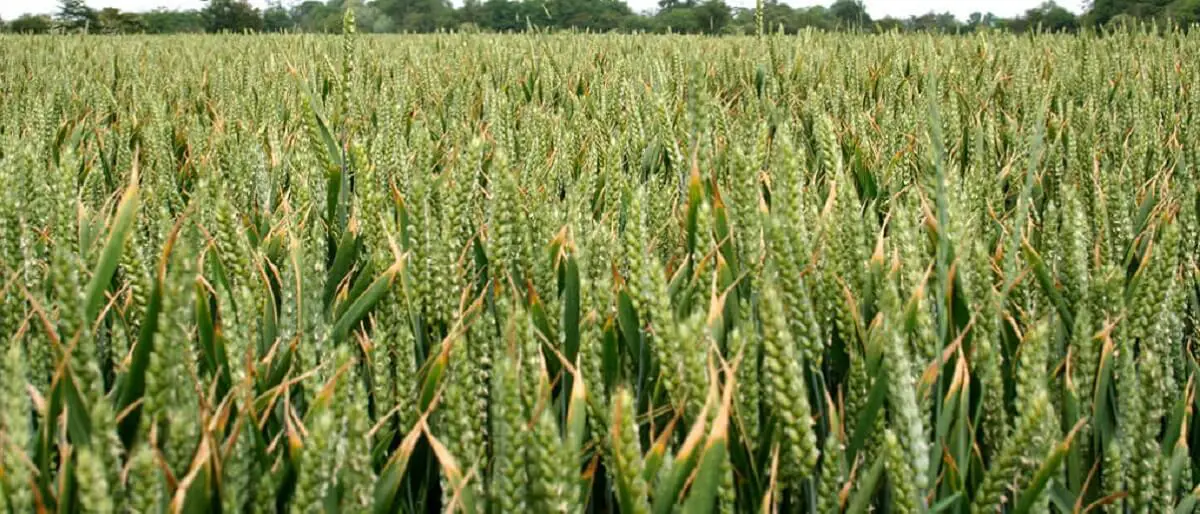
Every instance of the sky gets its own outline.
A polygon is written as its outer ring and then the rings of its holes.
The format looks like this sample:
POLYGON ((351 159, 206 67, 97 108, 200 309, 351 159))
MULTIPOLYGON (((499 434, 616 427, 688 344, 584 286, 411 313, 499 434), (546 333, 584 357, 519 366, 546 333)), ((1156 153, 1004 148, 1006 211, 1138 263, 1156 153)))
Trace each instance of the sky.
MULTIPOLYGON (((865 4, 870 15, 875 18, 890 16, 904 18, 929 12, 950 12, 964 20, 971 12, 991 12, 999 16, 1010 17, 1041 4, 1045 0, 866 0, 865 4)), ((144 11, 160 7, 176 9, 192 9, 203 5, 203 0, 87 0, 87 4, 93 8, 116 7, 123 10, 144 11)), ((57 10, 58 0, 0 0, 0 18, 10 20, 26 13, 52 13, 57 10)), ((625 0, 636 11, 650 10, 657 5, 657 0, 625 0)), ((834 0, 782 0, 795 7, 821 4, 828 5, 834 0)), ((1060 0, 1059 4, 1078 13, 1080 9, 1081 0, 1060 0)), ((725 0, 729 5, 752 8, 755 0, 725 0)), ((269 0, 249 0, 253 4, 262 8, 269 0)), ((283 0, 286 6, 301 0, 283 0)))

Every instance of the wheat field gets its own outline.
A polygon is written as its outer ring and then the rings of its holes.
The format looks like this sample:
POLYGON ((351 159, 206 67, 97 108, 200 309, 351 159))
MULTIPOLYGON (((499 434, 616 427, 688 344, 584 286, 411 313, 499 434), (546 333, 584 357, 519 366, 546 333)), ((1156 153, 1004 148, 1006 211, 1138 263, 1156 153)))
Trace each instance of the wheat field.
POLYGON ((1200 138, 1200 32, 972 36, 803 34, 755 38, 582 34, 366 36, 0 36, 0 513, 74 512, 859 513, 1191 513, 1200 497, 1196 424, 1200 138))

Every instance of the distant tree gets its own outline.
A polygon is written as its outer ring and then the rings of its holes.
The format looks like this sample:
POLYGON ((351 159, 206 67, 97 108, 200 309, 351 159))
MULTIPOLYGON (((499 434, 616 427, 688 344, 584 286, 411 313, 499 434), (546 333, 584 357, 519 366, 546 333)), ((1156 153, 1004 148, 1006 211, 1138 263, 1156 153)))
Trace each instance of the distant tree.
POLYGON ((597 32, 611 31, 620 28, 632 12, 624 1, 620 0, 547 0, 545 6, 554 25, 561 28, 572 28, 597 32))
POLYGON ((49 16, 43 15, 34 15, 26 14, 10 22, 6 28, 13 33, 30 34, 43 34, 49 32, 53 26, 53 21, 49 16))
POLYGON ((869 26, 872 20, 866 10, 865 6, 861 0, 837 0, 830 6, 829 10, 841 26, 846 27, 860 28, 869 26))
POLYGON ((1193 24, 1200 23, 1200 0, 1177 0, 1168 5, 1164 15, 1171 21, 1185 27, 1193 24))
POLYGON ((1108 20, 1108 22, 1103 26, 1123 30, 1133 30, 1138 26, 1139 20, 1131 15, 1120 13, 1108 20))
POLYGON ((273 1, 263 12, 263 30, 267 32, 282 32, 294 27, 293 21, 287 9, 283 7, 279 1, 273 1))
POLYGON ((457 12, 457 20, 459 24, 473 24, 478 25, 482 20, 482 4, 480 0, 464 0, 462 5, 457 12))
POLYGON ((97 33, 159 33, 262 30, 273 32, 289 30, 332 33, 340 32, 344 10, 353 7, 360 32, 428 32, 445 29, 465 31, 523 31, 530 27, 608 31, 643 31, 724 34, 753 34, 760 14, 766 31, 792 33, 811 27, 826 30, 860 30, 882 32, 900 29, 920 31, 965 32, 992 29, 1020 32, 1040 27, 1048 31, 1074 31, 1084 25, 1128 25, 1151 20, 1189 26, 1200 22, 1200 0, 1098 0, 1083 2, 1084 10, 1080 15, 1050 0, 1010 20, 975 11, 963 22, 948 13, 928 13, 903 20, 887 17, 873 21, 863 0, 826 0, 830 6, 791 7, 788 0, 761 0, 761 12, 745 7, 732 8, 725 0, 656 0, 657 9, 635 14, 624 0, 270 0, 262 12, 252 6, 253 0, 206 0, 202 10, 180 11, 161 9, 136 14, 111 8, 98 10, 88 7, 87 0, 58 0, 60 9, 50 17, 25 16, 18 20, 0 21, 0 30, 34 32, 89 29, 97 33), (51 20, 50 27, 41 27, 45 20, 51 20))
POLYGON ((732 20, 732 13, 730 7, 722 0, 706 0, 693 8, 694 14, 697 20, 696 24, 702 32, 713 34, 718 34, 723 32, 726 27, 732 20))
POLYGON ((796 9, 794 16, 797 24, 800 28, 805 28, 809 27, 821 29, 834 29, 838 22, 829 9, 820 5, 804 9, 796 9))
POLYGON ((339 7, 332 1, 328 3, 315 0, 308 0, 291 7, 290 16, 294 25, 301 30, 308 32, 336 32, 341 30, 341 13, 339 7))
POLYGON ((86 5, 85 0, 60 0, 59 9, 56 20, 61 27, 67 30, 82 30, 94 25, 98 22, 98 16, 96 11, 86 5))
POLYGON ((968 30, 974 30, 982 25, 983 14, 977 11, 973 12, 968 16, 966 25, 968 30))
POLYGON ((641 13, 634 13, 627 17, 625 19, 620 30, 624 32, 637 32, 642 33, 653 32, 655 29, 655 24, 651 12, 643 12, 641 13))
MULTIPOLYGON (((766 32, 775 33, 781 30, 789 34, 794 33, 800 28, 795 17, 795 9, 779 0, 763 0, 762 5, 763 28, 766 32)), ((755 33, 757 29, 756 13, 754 8, 736 8, 734 12, 734 17, 731 24, 738 26, 740 33, 755 33)))
POLYGON ((659 0, 657 4, 659 8, 660 12, 678 8, 690 8, 696 6, 696 0, 659 0))
POLYGON ((920 16, 909 17, 907 24, 911 30, 918 31, 948 33, 954 33, 960 30, 962 26, 954 16, 948 12, 938 13, 930 12, 920 16))
POLYGON ((485 29, 498 32, 523 31, 531 24, 542 27, 551 21, 547 18, 544 4, 540 1, 528 0, 485 0, 480 9, 480 26, 485 29))
POLYGON ((1168 12, 1170 6, 1175 3, 1171 0, 1094 0, 1088 7, 1083 20, 1085 24, 1094 25, 1105 25, 1118 16, 1125 15, 1125 19, 1146 19, 1158 17, 1168 12))
POLYGON ((206 28, 205 20, 201 12, 196 10, 178 11, 159 8, 148 12, 142 13, 141 17, 146 27, 146 32, 154 34, 187 33, 195 33, 204 32, 206 28))
MULTIPOLYGON (((764 31, 774 32, 782 29, 786 33, 795 33, 798 29, 793 20, 794 11, 791 6, 778 0, 764 0, 762 4, 763 11, 762 15, 763 21, 764 31)), ((752 24, 754 15, 753 10, 748 9, 744 10, 749 14, 752 24)))
POLYGON ((330 0, 323 2, 316 0, 308 0, 294 6, 290 12, 291 23, 298 29, 309 32, 339 33, 342 29, 343 16, 346 9, 354 8, 356 28, 359 32, 391 32, 395 24, 384 12, 379 1, 364 5, 361 0, 330 0))
POLYGON ((700 24, 693 7, 676 6, 669 8, 660 10, 654 17, 654 24, 657 32, 688 33, 697 33, 702 32, 703 28, 700 24))
POLYGON ((518 30, 522 28, 519 22, 519 6, 511 0, 485 0, 480 7, 477 23, 483 28, 501 32, 518 30))
POLYGON ((122 13, 120 9, 111 7, 101 8, 96 14, 97 20, 96 25, 91 29, 97 33, 110 34, 118 34, 123 32, 122 27, 122 13))
POLYGON ((395 32, 396 28, 396 24, 388 15, 381 14, 371 20, 370 32, 377 33, 386 33, 395 32))
POLYGON ((956 33, 962 30, 962 25, 956 17, 951 12, 944 12, 937 15, 936 18, 935 24, 938 30, 945 33, 956 33))
POLYGON ((1017 31, 1042 29, 1051 32, 1073 31, 1078 29, 1078 20, 1074 14, 1052 1, 1048 1, 1035 8, 1029 9, 1017 22, 1021 25, 1009 27, 1017 31))
POLYGON ((258 10, 252 6, 245 0, 208 0, 208 4, 202 11, 206 21, 206 29, 210 32, 218 32, 227 31, 231 32, 254 31, 260 31, 263 27, 263 19, 258 10))
POLYGON ((394 31, 395 25, 394 21, 373 4, 359 5, 354 7, 355 18, 358 31, 363 32, 375 33, 390 32, 394 31))
POLYGON ((974 12, 968 17, 965 29, 972 32, 988 28, 992 28, 996 26, 998 21, 997 17, 991 12, 984 13, 974 12))
POLYGON ((662 10, 655 14, 653 20, 655 28, 658 32, 689 33, 698 34, 698 33, 717 34, 724 32, 734 19, 732 9, 722 0, 706 0, 701 3, 693 5, 681 4, 671 8, 662 10))
POLYGON ((451 27, 454 23, 455 12, 448 0, 378 0, 372 4, 395 23, 396 30, 408 32, 431 32, 438 29, 451 27))
POLYGON ((899 30, 903 30, 905 27, 904 21, 895 17, 887 16, 874 22, 876 32, 883 33, 899 30))
POLYGON ((110 7, 99 10, 97 13, 97 22, 96 31, 100 33, 109 34, 119 34, 138 33, 145 32, 147 27, 145 22, 139 13, 121 11, 120 9, 110 7))

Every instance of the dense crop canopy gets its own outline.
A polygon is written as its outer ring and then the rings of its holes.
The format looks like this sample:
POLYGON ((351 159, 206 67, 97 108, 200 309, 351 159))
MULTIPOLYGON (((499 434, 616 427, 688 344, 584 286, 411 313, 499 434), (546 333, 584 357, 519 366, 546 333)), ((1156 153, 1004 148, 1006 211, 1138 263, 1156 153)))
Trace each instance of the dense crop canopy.
POLYGON ((0 512, 307 512, 632 513, 779 512, 860 513, 1191 512, 1200 498, 1196 418, 1200 140, 1200 35, 969 36, 804 34, 755 38, 554 35, 46 37, 0 36, 0 512))

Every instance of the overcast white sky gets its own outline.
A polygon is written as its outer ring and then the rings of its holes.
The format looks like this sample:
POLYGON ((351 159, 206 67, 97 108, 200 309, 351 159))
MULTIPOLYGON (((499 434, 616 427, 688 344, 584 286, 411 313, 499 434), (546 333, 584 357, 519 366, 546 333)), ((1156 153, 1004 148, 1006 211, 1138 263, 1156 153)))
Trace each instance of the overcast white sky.
MULTIPOLYGON (((1000 16, 1013 16, 1040 4, 1044 0, 865 0, 868 11, 875 18, 886 16, 905 17, 934 11, 939 13, 949 11, 964 20, 971 12, 991 12, 1000 16)), ((123 10, 144 11, 160 7, 179 8, 196 8, 204 4, 202 0, 87 0, 87 4, 94 8, 117 7, 123 10)), ((0 17, 9 20, 26 13, 51 13, 57 10, 58 0, 0 0, 0 17)), ((635 11, 650 10, 657 5, 657 0, 626 0, 635 11)), ((793 6, 828 5, 834 0, 783 0, 793 6)), ((1059 0, 1059 4, 1079 13, 1081 0, 1059 0)), ((754 5, 754 0, 726 0, 730 5, 749 7, 754 5)), ((263 8, 269 0, 249 0, 253 4, 263 8)), ((286 6, 303 0, 283 0, 286 6)))

